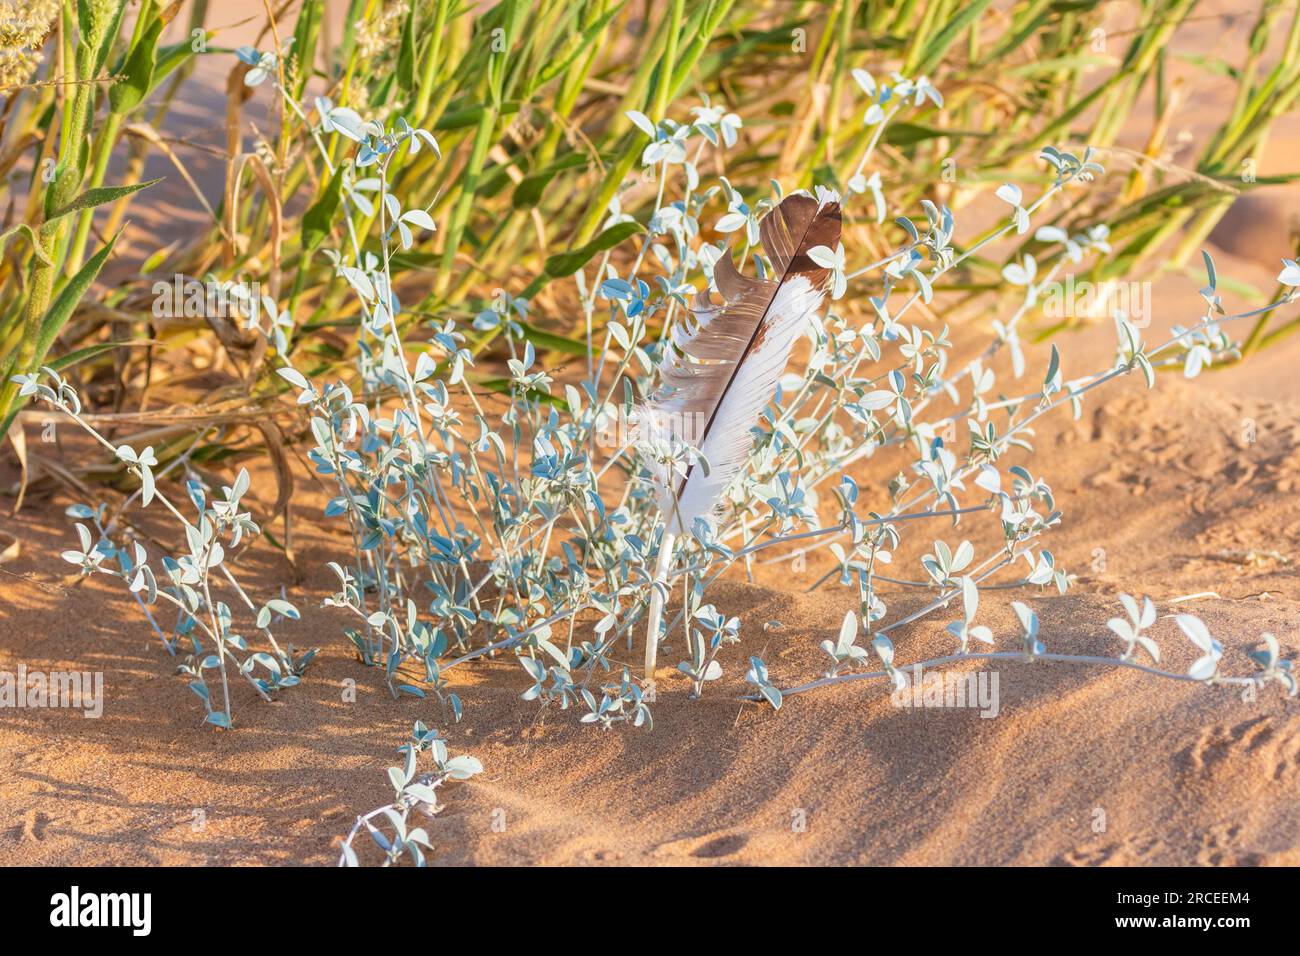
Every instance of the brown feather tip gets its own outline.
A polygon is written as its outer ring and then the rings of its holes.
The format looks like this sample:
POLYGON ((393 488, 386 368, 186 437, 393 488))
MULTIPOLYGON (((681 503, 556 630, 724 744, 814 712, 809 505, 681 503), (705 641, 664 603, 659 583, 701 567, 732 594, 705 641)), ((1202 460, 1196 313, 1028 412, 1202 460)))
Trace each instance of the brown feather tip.
POLYGON ((809 249, 819 246, 835 249, 840 242, 842 221, 841 208, 838 202, 820 203, 811 196, 796 193, 788 196, 760 221, 760 234, 763 246, 777 273, 804 275, 815 288, 820 288, 829 279, 830 271, 816 263, 807 255, 809 249))

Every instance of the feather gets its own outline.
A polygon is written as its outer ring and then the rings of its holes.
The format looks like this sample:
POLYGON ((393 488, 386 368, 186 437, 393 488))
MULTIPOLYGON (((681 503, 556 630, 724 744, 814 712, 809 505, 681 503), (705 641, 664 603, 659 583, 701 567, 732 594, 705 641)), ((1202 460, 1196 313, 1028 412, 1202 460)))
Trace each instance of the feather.
POLYGON ((674 329, 660 366, 661 384, 636 414, 642 442, 686 443, 699 450, 708 466, 692 463, 682 475, 657 462, 653 467, 667 532, 675 535, 691 529, 696 518, 713 513, 726 489, 742 469, 753 443, 752 427, 774 395, 798 335, 822 304, 829 271, 808 257, 809 248, 839 245, 842 216, 837 202, 820 202, 804 194, 790 194, 760 222, 760 237, 774 274, 765 280, 742 276, 725 255, 716 262, 714 279, 724 302, 714 303, 707 292, 697 297, 686 321, 674 329))

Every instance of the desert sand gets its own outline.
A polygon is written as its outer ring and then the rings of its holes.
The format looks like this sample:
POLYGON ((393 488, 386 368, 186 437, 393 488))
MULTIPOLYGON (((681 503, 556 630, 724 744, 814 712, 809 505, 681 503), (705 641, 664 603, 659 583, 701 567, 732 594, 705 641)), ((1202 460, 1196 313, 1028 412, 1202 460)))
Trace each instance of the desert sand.
MULTIPOLYGON (((998 662, 1000 714, 984 720, 975 709, 897 709, 881 682, 847 684, 789 698, 780 712, 740 701, 747 655, 762 655, 780 687, 818 677, 826 663, 817 644, 834 634, 852 598, 835 587, 804 593, 830 565, 813 555, 801 571, 786 563, 756 564, 752 582, 735 570, 712 593, 713 604, 742 619, 742 644, 723 650, 724 675, 696 702, 673 671, 681 646, 663 649, 654 731, 602 731, 520 700, 529 678, 512 658, 470 663, 452 672, 467 715, 451 726, 435 701, 391 700, 379 677, 355 661, 337 612, 318 607, 334 581, 323 565, 346 551, 343 526, 314 519, 326 497, 301 468, 295 500, 296 567, 261 543, 238 560, 266 594, 282 586, 304 614, 282 632, 295 646, 322 648, 301 686, 264 705, 244 685, 235 690, 235 732, 213 731, 136 606, 115 580, 79 580, 57 556, 73 539, 65 491, 36 488, 15 517, 0 503, 0 525, 23 542, 20 556, 0 566, 0 669, 103 670, 107 699, 101 719, 59 709, 0 711, 0 864, 331 864, 354 815, 392 797, 383 770, 417 718, 447 731, 453 751, 477 755, 486 772, 441 790, 446 809, 428 824, 438 864, 853 864, 1256 865, 1300 863, 1300 704, 1271 687, 1249 702, 1236 690, 1162 681, 1133 671, 1059 663, 998 662)), ((1183 610, 1200 615, 1225 645, 1224 671, 1246 672, 1259 633, 1272 630, 1290 656, 1300 651, 1300 413, 1298 335, 1238 366, 1188 381, 1166 374, 1151 394, 1131 378, 1092 394, 1078 422, 1061 409, 1037 432, 1034 471, 1051 483, 1066 522, 1044 542, 1079 580, 1071 592, 989 592, 980 613, 1004 645, 1014 647, 1013 597, 1036 609, 1049 651, 1116 656, 1123 648, 1105 627, 1121 591, 1154 598, 1162 615, 1154 630, 1173 669, 1184 670, 1195 654, 1168 616, 1183 610)), ((1218 272, 1269 290, 1287 244, 1296 191, 1264 192, 1214 236, 1218 272)), ((1158 318, 1147 339, 1199 315, 1199 275, 1169 274, 1154 287, 1158 318)), ((1068 376, 1107 365, 1115 338, 1108 322, 1062 338, 1068 376)), ((990 522, 982 519, 913 534, 896 557, 894 572, 919 577, 916 558, 935 536, 992 545, 990 522)), ((952 650, 941 614, 895 634, 900 663, 926 659, 952 650)), ((1291 123, 1270 144, 1273 166, 1284 168, 1299 140, 1291 123)), ((897 468, 881 457, 854 472, 872 492, 897 468)), ((264 514, 276 496, 270 469, 255 466, 254 498, 264 514)), ((925 592, 884 589, 894 613, 922 606, 925 592)), ((617 655, 635 668, 640 645, 617 655)))
MULTIPOLYGON (((0 719, 0 751, 7 755, 0 802, 0 863, 330 863, 354 813, 389 797, 383 767, 416 718, 447 729, 454 752, 471 752, 485 763, 482 777, 445 788, 445 809, 431 825, 439 863, 564 863, 1255 864, 1300 862, 1300 708, 1273 689, 1247 703, 1234 689, 1175 684, 1133 672, 1053 663, 999 663, 1000 714, 985 720, 975 710, 895 708, 879 682, 842 685, 790 698, 779 713, 738 701, 746 655, 763 655, 779 686, 800 683, 823 669, 818 642, 833 634, 851 599, 832 588, 801 594, 828 566, 813 556, 801 573, 784 564, 756 565, 753 584, 737 573, 716 591, 715 604, 742 619, 742 643, 723 652, 724 675, 699 702, 689 700, 669 643, 653 731, 601 731, 519 700, 529 680, 513 660, 487 661, 453 670, 468 713, 460 725, 447 727, 437 703, 391 698, 346 648, 335 612, 315 607, 332 584, 321 566, 343 543, 299 520, 297 557, 303 580, 270 548, 254 548, 240 561, 272 588, 282 581, 305 615, 284 632, 295 645, 323 648, 303 685, 267 706, 241 686, 234 733, 204 731, 198 710, 132 601, 109 580, 81 580, 33 546, 4 568, 0 669, 103 669, 108 703, 100 720, 57 709, 8 711, 0 719), (356 703, 344 702, 348 680, 356 681, 356 703)), ((1295 558, 1300 537, 1300 407, 1293 382, 1300 338, 1192 384, 1165 375, 1154 394, 1129 381, 1087 406, 1080 422, 1057 417, 1038 439, 1054 462, 1046 472, 1067 520, 1049 544, 1080 581, 1067 595, 1031 595, 1049 650, 1115 655, 1120 647, 1104 626, 1120 590, 1153 596, 1163 617, 1154 628, 1174 668, 1189 664, 1193 648, 1163 616, 1182 609, 1201 614, 1226 647, 1225 669, 1249 667, 1243 652, 1269 630, 1294 654, 1300 610, 1295 558), (1247 417, 1256 423, 1256 443, 1241 440, 1247 417), (1215 592, 1175 606, 1173 598, 1215 592)), ((70 535, 59 497, 31 500, 7 525, 24 541, 59 547, 70 535)), ((939 619, 917 624, 895 637, 901 661, 925 659, 950 650, 939 619)), ((1012 640, 1013 618, 1004 605, 988 618, 1002 640, 1012 640)), ((1110 331, 1096 328, 1078 338, 1103 357, 1110 331)), ((885 594, 896 611, 920 605, 918 593, 885 594)), ((264 481, 262 504, 270 506, 274 484, 264 481)), ((989 528, 967 524, 978 545, 989 528)), ((298 514, 313 509, 304 490, 298 514)))

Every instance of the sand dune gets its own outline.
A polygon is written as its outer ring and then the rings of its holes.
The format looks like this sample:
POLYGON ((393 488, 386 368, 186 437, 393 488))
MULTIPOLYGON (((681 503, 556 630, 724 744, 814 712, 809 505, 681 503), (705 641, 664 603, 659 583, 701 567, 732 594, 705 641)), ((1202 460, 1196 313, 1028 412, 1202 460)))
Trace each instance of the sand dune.
MULTIPOLYGON (((823 568, 812 562, 795 578, 785 565, 758 565, 754 584, 735 579, 719 586, 714 603, 742 617, 744 642, 723 652, 724 676, 701 701, 688 701, 686 681, 669 676, 679 647, 666 650, 654 732, 602 732, 519 700, 527 675, 512 661, 489 661, 459 669, 467 718, 449 731, 454 746, 483 760, 485 775, 446 789, 446 809, 430 825, 441 863, 547 863, 1259 864, 1300 862, 1300 710, 1273 690, 1248 703, 1233 689, 1174 684, 1133 672, 1055 663, 998 662, 1000 710, 991 720, 974 710, 897 708, 880 682, 841 685, 790 698, 779 713, 739 701, 746 655, 761 653, 780 686, 808 680, 824 668, 817 645, 850 605, 834 588, 805 595, 792 584, 817 580, 823 568)), ((287 638, 324 647, 308 681, 274 706, 239 698, 236 734, 195 733, 199 716, 127 597, 103 582, 67 580, 56 559, 26 557, 8 568, 0 620, 0 667, 103 668, 110 693, 103 719, 56 710, 8 712, 0 723, 0 749, 12 756, 0 803, 0 863, 327 863, 353 812, 385 800, 384 755, 417 718, 442 725, 436 703, 389 700, 377 679, 348 658, 330 611, 313 608, 330 583, 319 568, 339 544, 304 527, 298 558, 307 577, 290 592, 307 612, 287 638), (342 700, 347 679, 357 681, 357 703, 342 700)), ((1243 556, 1252 549, 1294 555, 1300 527, 1296 498, 1298 403, 1233 395, 1235 371, 1190 386, 1170 379, 1157 393, 1123 392, 1095 404, 1079 423, 1058 422, 1040 436, 1041 447, 1058 449, 1050 474, 1070 520, 1052 544, 1083 580, 1071 593, 1031 595, 1049 650, 1114 655, 1117 643, 1105 628, 1119 590, 1153 595, 1165 615, 1171 598, 1210 590, 1222 596, 1190 602, 1226 646, 1225 668, 1249 666, 1243 655, 1262 631, 1274 631, 1294 653, 1300 596, 1294 563, 1243 556), (1239 448, 1233 426, 1246 414, 1261 422, 1257 444, 1239 448), (1112 552, 1104 571, 1090 570, 1091 547, 1100 540, 1112 552)), ((928 622, 896 635, 900 661, 930 658, 952 649, 938 622, 928 622)), ((61 539, 65 520, 48 508, 30 508, 15 523, 26 540, 61 539)), ((1168 619, 1154 628, 1175 670, 1191 662, 1191 647, 1168 619)), ((271 582, 293 581, 285 562, 252 553, 245 557, 271 582)), ((989 622, 1005 641, 1015 632, 1008 609, 988 607, 989 622)), ((920 605, 914 593, 885 596, 897 611, 920 605)))

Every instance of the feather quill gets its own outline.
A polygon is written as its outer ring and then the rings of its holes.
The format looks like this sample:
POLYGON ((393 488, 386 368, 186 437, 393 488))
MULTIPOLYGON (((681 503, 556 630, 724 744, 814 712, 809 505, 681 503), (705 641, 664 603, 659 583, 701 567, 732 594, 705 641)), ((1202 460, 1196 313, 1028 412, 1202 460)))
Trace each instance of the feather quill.
POLYGON ((760 238, 774 274, 768 279, 743 277, 726 254, 715 264, 714 279, 724 301, 714 304, 706 290, 696 301, 685 324, 674 329, 660 367, 661 385, 636 412, 642 443, 688 444, 699 451, 707 466, 692 462, 681 475, 669 465, 652 461, 665 528, 660 547, 648 612, 645 678, 653 695, 653 678, 667 575, 676 536, 692 529, 696 519, 714 512, 723 493, 743 468, 753 443, 752 427, 774 395, 798 335, 822 304, 830 271, 811 260, 807 252, 817 246, 837 247, 841 235, 841 211, 837 201, 820 201, 804 194, 790 194, 760 222, 760 238))

